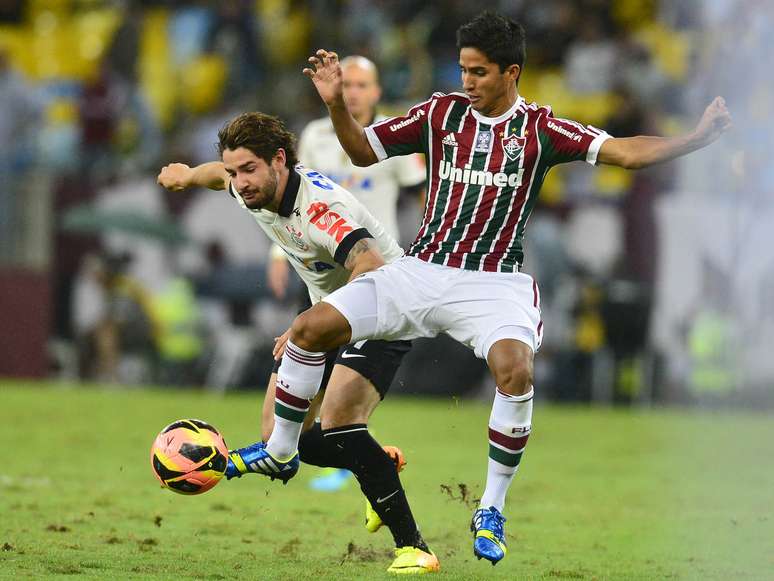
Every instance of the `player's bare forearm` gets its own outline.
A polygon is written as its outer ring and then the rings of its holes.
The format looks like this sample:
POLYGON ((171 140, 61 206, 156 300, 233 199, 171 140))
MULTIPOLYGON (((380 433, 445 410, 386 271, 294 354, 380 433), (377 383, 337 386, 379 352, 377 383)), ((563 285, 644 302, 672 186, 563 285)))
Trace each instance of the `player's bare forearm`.
POLYGON ((229 181, 222 162, 208 162, 192 168, 185 164, 179 163, 173 163, 163 167, 157 178, 157 183, 172 191, 181 191, 191 187, 204 187, 214 190, 223 190, 229 181))
POLYGON ((344 267, 351 272, 349 280, 352 280, 361 274, 377 269, 385 264, 384 260, 373 239, 364 238, 355 243, 350 251, 344 264, 344 267))
POLYGON ((695 129, 686 135, 668 138, 664 137, 642 136, 627 138, 608 139, 602 145, 597 158, 600 163, 619 166, 628 169, 638 169, 674 159, 702 148, 712 143, 731 127, 731 117, 722 97, 716 97, 705 110, 695 129))
POLYGON ((339 142, 355 166, 366 167, 377 163, 378 159, 367 139, 364 128, 357 122, 348 110, 342 100, 340 104, 336 103, 327 106, 339 142))
POLYGON ((609 139, 603 144, 598 157, 600 163, 617 166, 627 169, 639 169, 663 162, 668 161, 702 148, 704 144, 700 143, 691 135, 670 138, 647 136, 639 136, 628 138, 621 138, 609 139))
POLYGON ((222 190, 226 188, 229 178, 222 162, 212 161, 192 168, 192 185, 200 187, 205 187, 212 190, 222 190))

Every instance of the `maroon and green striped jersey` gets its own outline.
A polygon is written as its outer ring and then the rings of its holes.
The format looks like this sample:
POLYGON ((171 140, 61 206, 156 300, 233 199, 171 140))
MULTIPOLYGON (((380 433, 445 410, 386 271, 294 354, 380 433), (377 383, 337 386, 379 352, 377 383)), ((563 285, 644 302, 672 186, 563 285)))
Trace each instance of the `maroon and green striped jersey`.
POLYGON ((428 189, 423 221, 408 254, 429 262, 472 270, 516 272, 522 263, 524 230, 547 172, 554 165, 580 159, 595 165, 601 144, 610 136, 601 130, 572 121, 553 117, 550 107, 527 103, 520 97, 508 111, 495 118, 488 118, 473 110, 467 96, 461 93, 436 93, 430 99, 411 108, 405 116, 386 119, 366 128, 367 138, 379 160, 418 152, 426 155, 428 189))

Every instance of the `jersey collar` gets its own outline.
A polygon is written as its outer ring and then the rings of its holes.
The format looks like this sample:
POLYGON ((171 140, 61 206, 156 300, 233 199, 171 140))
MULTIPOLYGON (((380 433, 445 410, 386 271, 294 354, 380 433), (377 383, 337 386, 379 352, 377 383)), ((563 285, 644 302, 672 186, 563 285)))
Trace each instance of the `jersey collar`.
POLYGON ((494 118, 484 116, 471 107, 471 111, 475 119, 483 123, 490 125, 495 125, 512 117, 522 106, 524 102, 523 97, 519 95, 515 103, 505 112, 499 116, 494 118))
POLYGON ((300 177, 294 168, 290 168, 289 171, 288 179, 283 196, 278 209, 278 214, 283 217, 288 218, 291 214, 293 212, 300 185, 300 177))

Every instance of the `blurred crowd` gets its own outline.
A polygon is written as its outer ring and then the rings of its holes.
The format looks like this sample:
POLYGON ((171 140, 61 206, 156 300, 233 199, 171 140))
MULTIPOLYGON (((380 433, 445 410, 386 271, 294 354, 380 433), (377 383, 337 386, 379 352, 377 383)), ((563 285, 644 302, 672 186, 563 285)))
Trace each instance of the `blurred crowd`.
MULTIPOLYGON (((384 114, 399 113, 432 93, 459 89, 455 30, 481 8, 467 1, 287 0, 157 1, 33 0, 3 3, 0 12, 0 181, 0 264, 19 262, 30 239, 29 204, 42 195, 52 213, 51 237, 38 236, 48 246, 55 305, 51 347, 52 375, 128 383, 204 384, 220 388, 262 385, 269 372, 271 339, 290 322, 295 306, 290 298, 274 298, 264 282, 268 245, 250 219, 225 196, 210 192, 168 193, 154 183, 159 168, 173 160, 196 164, 214 159, 217 128, 238 112, 256 110, 278 115, 297 133, 325 112, 310 82, 300 74, 308 56, 318 47, 370 57, 380 68, 384 114)), ((525 268, 541 285, 547 334, 535 373, 542 393, 564 400, 636 401, 681 397, 700 390, 723 392, 735 389, 735 377, 696 368, 726 350, 734 334, 716 326, 704 337, 698 313, 678 322, 665 348, 683 350, 680 365, 666 363, 651 328, 659 265, 658 203, 677 189, 725 194, 742 189, 741 179, 772 181, 771 165, 757 148, 771 142, 771 132, 755 131, 756 146, 738 139, 724 146, 727 181, 708 178, 699 166, 666 166, 638 172, 571 164, 551 170, 527 232, 525 268)), ((673 134, 690 129, 714 94, 725 93, 731 110, 750 109, 770 126, 772 94, 766 73, 755 87, 728 93, 738 75, 754 66, 766 71, 771 61, 755 57, 773 20, 764 0, 504 0, 488 4, 523 23, 528 35, 526 67, 518 90, 527 100, 552 105, 555 114, 595 125, 618 137, 640 134, 673 134)), ((412 360, 429 379, 415 390, 449 392, 447 379, 426 369, 440 357, 428 344, 425 357, 412 360)), ((420 216, 415 201, 402 203, 401 244, 410 244, 420 216)), ((475 380, 456 390, 475 389, 475 380)))

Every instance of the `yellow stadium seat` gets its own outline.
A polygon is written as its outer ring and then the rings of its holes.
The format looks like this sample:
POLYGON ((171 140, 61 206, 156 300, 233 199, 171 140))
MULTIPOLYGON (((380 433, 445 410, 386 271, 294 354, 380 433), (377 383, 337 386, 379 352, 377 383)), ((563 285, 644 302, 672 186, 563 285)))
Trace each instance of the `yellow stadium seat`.
POLYGON ((182 91, 181 95, 182 101, 187 110, 194 114, 204 114, 214 109, 221 103, 227 76, 227 65, 222 58, 216 55, 202 55, 195 59, 186 66, 186 71, 181 84, 182 91))
POLYGON ((631 172, 618 167, 602 165, 595 171, 594 178, 594 189, 596 194, 609 197, 617 197, 622 195, 629 190, 635 175, 631 172))
POLYGON ((87 78, 93 76, 98 70, 99 64, 110 44, 116 31, 121 23, 121 14, 117 9, 107 9, 93 10, 76 15, 72 19, 72 28, 76 36, 79 60, 78 73, 81 78, 87 78))
POLYGON ((138 65, 140 81, 143 91, 158 121, 162 127, 168 128, 172 122, 177 102, 178 76, 172 65, 170 49, 168 41, 168 11, 164 9, 153 9, 145 13, 141 34, 138 65))
POLYGON ((661 24, 655 22, 637 31, 635 37, 649 48, 659 69, 673 80, 678 81, 684 80, 688 74, 693 40, 691 33, 672 30, 661 24))

